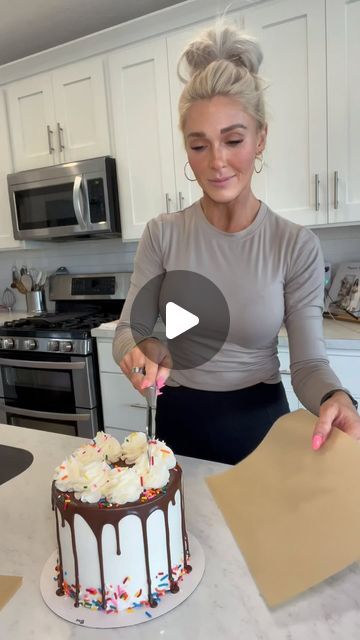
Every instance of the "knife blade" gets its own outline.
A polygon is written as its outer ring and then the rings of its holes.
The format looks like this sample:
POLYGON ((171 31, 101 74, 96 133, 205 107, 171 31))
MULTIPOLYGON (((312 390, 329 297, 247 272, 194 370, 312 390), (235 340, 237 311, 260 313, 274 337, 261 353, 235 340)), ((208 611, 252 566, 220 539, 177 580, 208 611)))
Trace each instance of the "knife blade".
POLYGON ((156 412, 156 403, 157 391, 156 384, 149 386, 145 391, 145 395, 147 403, 147 409, 146 432, 148 441, 156 438, 156 428, 154 416, 153 411, 156 412))

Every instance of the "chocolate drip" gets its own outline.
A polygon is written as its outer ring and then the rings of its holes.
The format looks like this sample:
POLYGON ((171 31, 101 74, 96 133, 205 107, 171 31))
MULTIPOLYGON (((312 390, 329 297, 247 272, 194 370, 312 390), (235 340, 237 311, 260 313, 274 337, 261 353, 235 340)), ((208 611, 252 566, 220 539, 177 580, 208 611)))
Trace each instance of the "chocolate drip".
MULTIPOLYGON (((121 552, 119 534, 119 527, 121 520, 129 515, 135 515, 140 518, 142 529, 147 581, 148 587, 148 600, 151 607, 157 606, 157 602, 152 595, 147 529, 147 520, 153 512, 159 509, 163 511, 166 531, 166 544, 170 590, 173 594, 179 590, 177 582, 173 580, 172 573, 168 511, 170 502, 175 506, 175 494, 179 489, 181 502, 181 521, 184 558, 184 569, 189 572, 192 568, 186 563, 189 553, 184 514, 184 504, 181 479, 182 475, 181 468, 177 466, 170 470, 170 480, 165 493, 145 502, 140 500, 124 505, 111 506, 100 508, 98 504, 83 503, 75 498, 72 492, 65 493, 58 490, 53 482, 52 495, 52 503, 59 508, 61 515, 63 528, 66 520, 70 527, 75 566, 75 606, 79 606, 79 596, 80 590, 76 544, 74 525, 74 518, 75 514, 82 516, 93 532, 97 542, 101 583, 102 602, 101 607, 106 609, 106 600, 102 545, 102 537, 103 527, 107 524, 111 524, 115 528, 116 542, 116 552, 118 556, 121 552)), ((63 584, 64 580, 60 537, 57 523, 57 534, 60 568, 58 577, 59 587, 64 594, 63 584)))
POLYGON ((188 564, 188 559, 190 556, 189 544, 188 539, 188 535, 186 529, 185 517, 184 498, 183 482, 181 480, 181 489, 180 493, 181 497, 181 512, 182 534, 183 549, 184 559, 184 568, 187 573, 191 573, 192 569, 191 565, 188 564))
POLYGON ((59 596, 64 595, 63 582, 64 581, 63 574, 63 569, 62 556, 60 540, 59 526, 58 517, 58 511, 56 507, 55 509, 54 500, 52 496, 52 509, 55 510, 56 523, 56 527, 58 547, 59 556, 58 561, 58 578, 57 576, 58 588, 56 594, 59 596))

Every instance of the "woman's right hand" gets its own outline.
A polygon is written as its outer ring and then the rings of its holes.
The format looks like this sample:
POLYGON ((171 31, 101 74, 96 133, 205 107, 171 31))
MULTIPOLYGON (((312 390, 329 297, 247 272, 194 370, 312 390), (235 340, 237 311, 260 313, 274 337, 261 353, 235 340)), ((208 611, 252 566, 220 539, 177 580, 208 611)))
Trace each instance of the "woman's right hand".
POLYGON ((170 369, 172 365, 170 353, 165 345, 159 340, 153 338, 149 338, 141 341, 141 350, 137 345, 126 354, 119 364, 122 371, 129 379, 135 388, 143 395, 145 395, 145 390, 155 383, 158 389, 163 386, 170 373, 170 369), (133 372, 134 367, 144 369, 144 373, 137 373, 133 372))

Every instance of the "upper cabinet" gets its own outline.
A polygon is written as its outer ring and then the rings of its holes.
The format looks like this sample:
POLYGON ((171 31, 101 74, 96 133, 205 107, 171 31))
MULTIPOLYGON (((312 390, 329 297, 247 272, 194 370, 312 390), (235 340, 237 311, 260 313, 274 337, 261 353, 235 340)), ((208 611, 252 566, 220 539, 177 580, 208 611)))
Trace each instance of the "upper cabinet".
POLYGON ((360 46, 360 0, 327 0, 326 5, 328 93, 328 165, 329 187, 329 223, 360 222, 360 46))
POLYGON ((177 207, 175 178, 173 164, 172 130, 166 49, 166 42, 164 38, 146 40, 144 43, 123 48, 109 56, 110 78, 114 124, 115 144, 123 240, 135 240, 140 238, 147 221, 163 212, 175 211, 177 207))
POLYGON ((57 69, 50 73, 44 73, 18 81, 6 86, 6 94, 8 103, 9 121, 15 171, 110 154, 110 138, 105 83, 102 58, 98 57, 79 62, 57 69))
POLYGON ((265 94, 267 106, 269 129, 267 147, 264 155, 265 165, 263 171, 254 177, 253 184, 254 192, 281 215, 300 224, 313 226, 331 223, 360 222, 360 121, 358 116, 360 105, 360 72, 358 64, 360 45, 358 34, 360 22, 360 0, 301 0, 280 0, 248 9, 244 15, 246 32, 259 38, 264 54, 264 62, 260 69, 261 75, 265 78, 267 87, 265 94))
MULTIPOLYGON (((178 101, 182 86, 177 76, 177 61, 184 46, 191 36, 193 30, 187 29, 166 37, 150 39, 140 44, 122 48, 109 56, 112 109, 114 120, 115 144, 119 185, 120 206, 122 219, 122 236, 124 240, 136 240, 140 237, 147 222, 159 214, 182 210, 200 197, 202 193, 196 181, 189 181, 185 176, 186 155, 182 135, 178 127, 178 101)), ((187 166, 187 175, 192 178, 191 170, 187 166)))
POLYGON ((4 91, 0 90, 0 204, 0 250, 7 250, 21 247, 22 243, 14 239, 13 234, 11 216, 7 186, 7 174, 13 171, 10 144, 6 114, 4 91))

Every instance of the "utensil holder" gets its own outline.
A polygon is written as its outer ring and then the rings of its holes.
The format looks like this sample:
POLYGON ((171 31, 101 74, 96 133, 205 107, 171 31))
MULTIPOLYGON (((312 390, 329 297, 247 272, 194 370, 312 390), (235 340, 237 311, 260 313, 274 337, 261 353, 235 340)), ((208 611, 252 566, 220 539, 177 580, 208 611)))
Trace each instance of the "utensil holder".
POLYGON ((28 313, 41 313, 46 311, 46 306, 45 295, 44 290, 40 290, 36 291, 31 291, 26 293, 26 304, 28 313))

